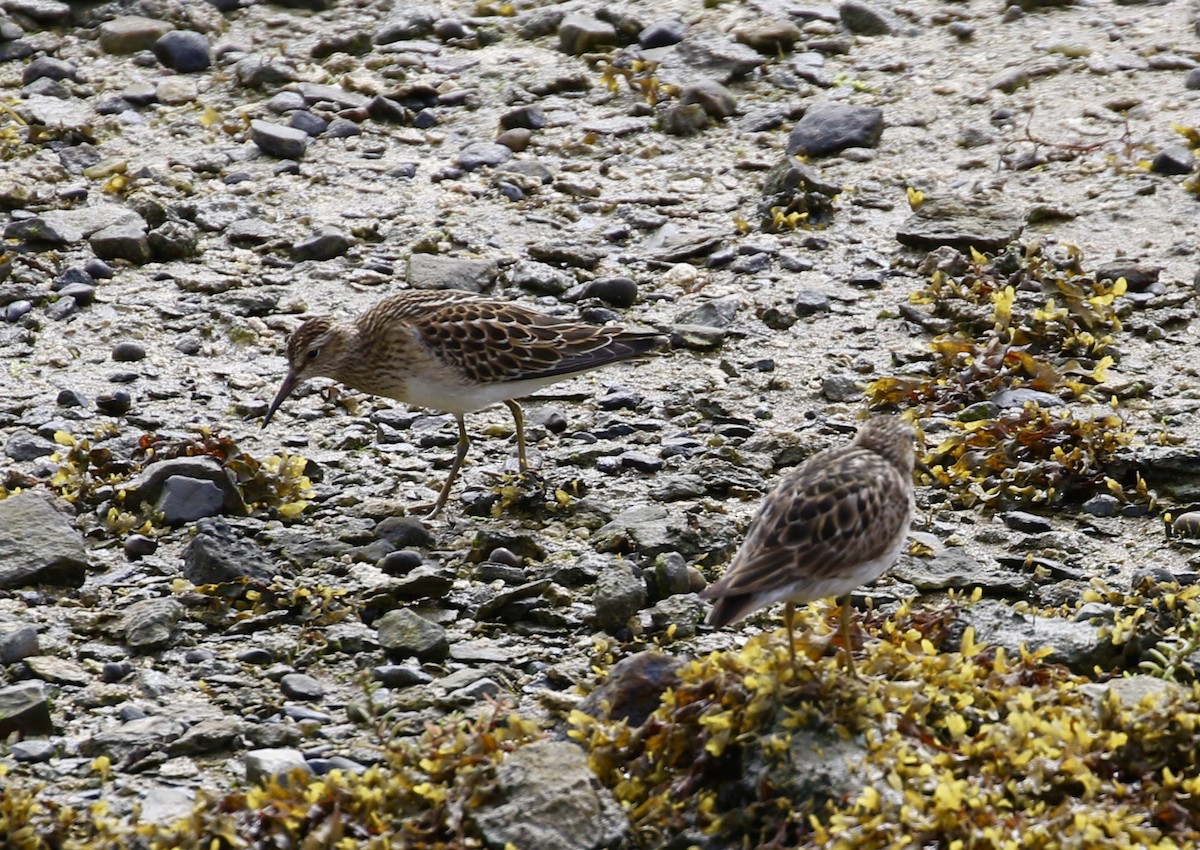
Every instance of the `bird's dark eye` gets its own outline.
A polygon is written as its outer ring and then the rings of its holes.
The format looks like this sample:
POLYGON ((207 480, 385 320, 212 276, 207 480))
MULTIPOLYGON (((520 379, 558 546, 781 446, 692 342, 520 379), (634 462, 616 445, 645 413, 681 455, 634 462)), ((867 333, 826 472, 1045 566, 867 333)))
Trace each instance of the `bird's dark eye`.
POLYGON ((314 346, 307 351, 306 362, 310 363, 316 360, 320 354, 321 350, 321 346, 314 346))

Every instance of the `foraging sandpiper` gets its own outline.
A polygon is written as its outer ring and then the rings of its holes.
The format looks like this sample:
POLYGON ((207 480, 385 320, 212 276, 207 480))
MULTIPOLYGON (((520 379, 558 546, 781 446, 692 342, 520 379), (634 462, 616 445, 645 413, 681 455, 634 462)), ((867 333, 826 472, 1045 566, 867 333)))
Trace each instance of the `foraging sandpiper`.
POLYGON ((527 470, 523 411, 515 400, 548 385, 617 361, 643 356, 666 340, 661 334, 567 321, 515 303, 455 290, 411 291, 388 296, 352 322, 340 322, 328 317, 309 318, 290 336, 287 346, 288 373, 267 412, 263 427, 300 381, 316 376, 329 377, 356 390, 454 414, 458 425, 457 454, 429 517, 437 516, 444 505, 470 445, 463 415, 503 401, 515 420, 520 470, 527 470))
POLYGON ((850 444, 821 451, 784 475, 764 499, 752 521, 745 540, 722 578, 702 592, 701 597, 715 601, 706 621, 717 628, 733 623, 766 606, 784 601, 790 656, 795 667, 794 604, 834 596, 839 597, 844 661, 854 671, 849 632, 849 592, 878 578, 894 564, 904 546, 915 508, 913 477, 915 455, 913 426, 896 416, 876 416, 863 424, 850 444))

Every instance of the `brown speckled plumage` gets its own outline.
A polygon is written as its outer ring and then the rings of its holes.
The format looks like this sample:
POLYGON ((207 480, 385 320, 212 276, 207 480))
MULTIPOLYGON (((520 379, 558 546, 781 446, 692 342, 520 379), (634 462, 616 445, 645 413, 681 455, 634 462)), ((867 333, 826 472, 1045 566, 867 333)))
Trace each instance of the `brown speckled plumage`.
POLYGON ((615 326, 598 326, 560 319, 511 302, 454 290, 406 291, 383 299, 351 323, 341 323, 327 317, 310 318, 288 339, 287 352, 289 371, 264 420, 264 426, 293 389, 307 377, 329 377, 357 390, 455 414, 459 425, 458 455, 431 515, 440 512, 469 445, 463 415, 503 401, 512 411, 516 425, 521 468, 526 469, 523 417, 515 399, 563 379, 617 361, 643 356, 665 341, 659 334, 629 331, 615 326))
MULTIPOLYGON (((792 604, 833 596, 841 597, 843 612, 847 611, 849 592, 880 577, 895 561, 904 544, 914 511, 913 473, 915 457, 913 426, 896 417, 878 416, 863 424, 851 444, 817 453, 783 476, 763 500, 743 543, 723 577, 700 594, 715 601, 706 621, 718 627, 733 623, 766 606, 782 601, 787 603, 786 615, 791 639, 792 604)), ((847 665, 852 665, 847 636, 844 632, 847 665)))

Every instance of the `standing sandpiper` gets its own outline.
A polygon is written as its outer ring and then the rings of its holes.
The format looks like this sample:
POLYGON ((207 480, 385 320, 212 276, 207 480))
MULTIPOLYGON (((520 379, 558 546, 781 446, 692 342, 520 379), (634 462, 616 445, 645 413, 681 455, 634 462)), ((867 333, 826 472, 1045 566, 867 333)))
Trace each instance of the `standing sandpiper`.
POLYGON ((608 364, 645 355, 666 340, 657 333, 628 331, 616 326, 600 326, 562 320, 505 300, 484 298, 462 290, 405 291, 383 299, 351 323, 326 317, 309 318, 289 338, 286 350, 289 370, 263 421, 264 427, 295 387, 308 377, 329 377, 356 390, 450 413, 456 417, 459 434, 456 457, 429 517, 441 512, 470 445, 463 415, 503 401, 515 420, 520 470, 527 470, 523 414, 515 400, 548 385, 608 364))
POLYGON ((854 672, 849 630, 849 592, 876 579, 892 566, 903 549, 914 512, 914 427, 896 416, 876 416, 862 425, 850 445, 823 450, 783 476, 765 498, 750 525, 748 535, 722 578, 700 594, 715 601, 706 622, 720 628, 776 602, 784 601, 791 659, 795 666, 794 604, 838 596, 845 665, 854 672))

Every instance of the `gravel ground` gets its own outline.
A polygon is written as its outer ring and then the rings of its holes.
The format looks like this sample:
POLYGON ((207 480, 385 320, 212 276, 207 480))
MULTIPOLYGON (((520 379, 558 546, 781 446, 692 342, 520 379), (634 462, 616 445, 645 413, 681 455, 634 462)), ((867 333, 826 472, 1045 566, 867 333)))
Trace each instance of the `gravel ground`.
MULTIPOLYGON (((1111 263, 1149 278, 1128 302, 1110 377, 1125 425, 1140 436, 1118 459, 1147 476, 1166 508, 1189 508, 1195 488, 1197 197, 1186 185, 1200 113, 1200 58, 1194 5, 933 3, 822 6, 786 2, 558 4, 332 2, 318 10, 270 4, 0 0, 0 198, 6 253, 0 256, 0 353, 7 378, 0 401, 6 489, 72 496, 80 480, 53 475, 84 456, 116 478, 92 481, 65 510, 65 525, 30 502, 4 519, 12 573, 0 573, 0 691, 42 681, 51 703, 33 711, 18 751, 0 759, 72 803, 102 796, 92 759, 111 757, 117 813, 150 800, 164 819, 185 809, 192 789, 229 790, 257 771, 246 752, 294 746, 310 761, 372 764, 377 747, 363 709, 365 670, 384 684, 375 697, 414 735, 426 721, 505 695, 533 716, 557 717, 574 705, 595 664, 656 641, 680 656, 731 647, 776 622, 764 617, 719 634, 703 629, 695 591, 727 561, 775 471, 852 434, 870 380, 922 371, 932 333, 905 311, 928 277, 917 268, 931 247, 983 238, 1081 254, 1085 271, 1111 263), (401 520, 432 500, 454 450, 453 418, 347 393, 298 392, 266 431, 259 422, 285 371, 285 336, 310 312, 352 317, 390 291, 450 285, 520 299, 557 314, 659 329, 673 337, 670 352, 561 383, 525 405, 536 464, 567 507, 490 511, 516 462, 510 420, 502 406, 471 416, 472 452, 444 517, 425 523, 401 520), (231 456, 248 481, 264 459, 300 455, 286 491, 256 497, 229 485, 216 462, 180 459, 164 508, 180 518, 154 522, 120 491, 142 465, 150 434, 160 453, 231 456), (767 227, 763 182, 798 144, 833 146, 807 159, 811 227, 767 227), (204 583, 279 575, 268 602, 197 591, 204 583), (913 218, 917 198, 959 207, 937 219, 913 218), (26 574, 18 564, 28 551, 51 553, 26 574), (829 119, 814 133, 794 135, 824 109, 829 119)), ((1096 516, 1077 507, 966 509, 927 485, 918 495, 926 541, 954 581, 917 580, 918 558, 876 600, 992 582, 994 596, 1056 606, 1099 576, 1122 587, 1147 568, 1192 575, 1191 549, 1165 546, 1159 516, 1096 516), (1014 579, 1030 556, 1044 569, 1014 579)), ((946 416, 925 422, 931 447, 946 429, 946 416)), ((137 491, 155 504, 161 481, 137 491)))

